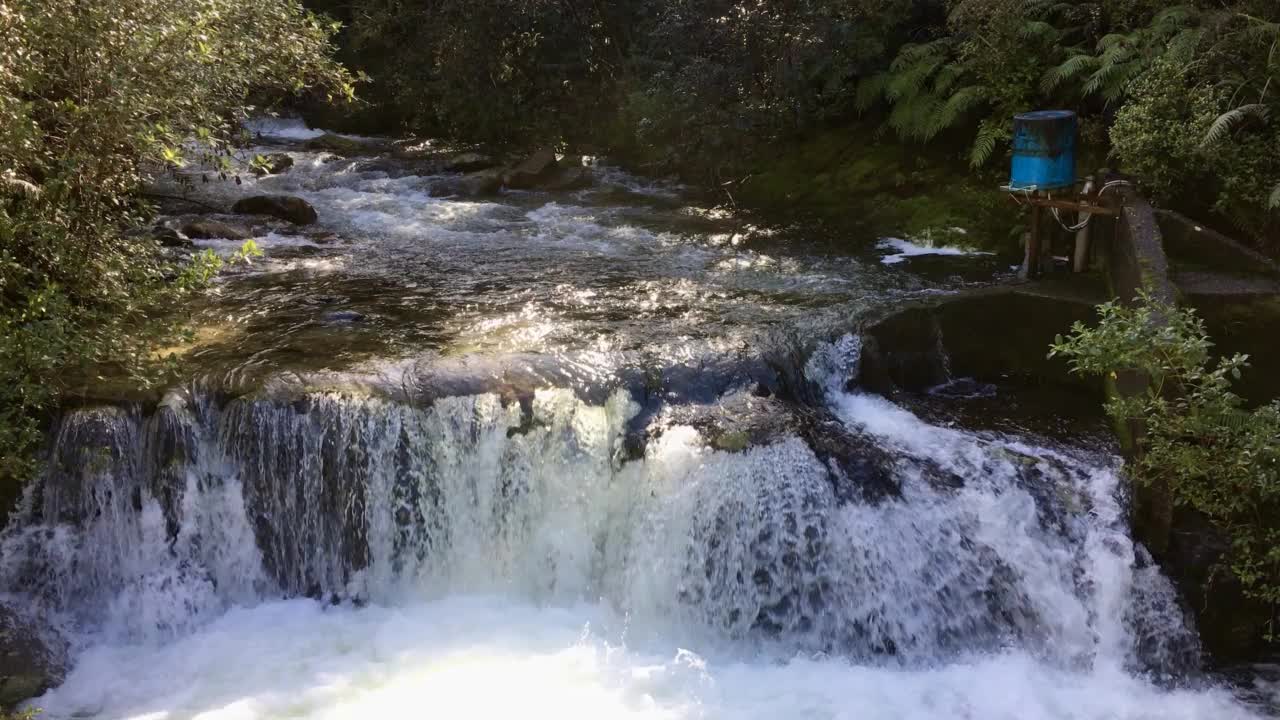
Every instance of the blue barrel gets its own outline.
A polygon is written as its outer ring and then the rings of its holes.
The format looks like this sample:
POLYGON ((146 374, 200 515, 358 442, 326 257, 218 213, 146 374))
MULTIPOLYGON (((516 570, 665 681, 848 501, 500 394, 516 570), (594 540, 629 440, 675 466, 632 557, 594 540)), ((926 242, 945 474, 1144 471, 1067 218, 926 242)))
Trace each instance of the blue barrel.
POLYGON ((1077 116, 1073 111, 1032 111, 1014 117, 1012 162, 1010 188, 1020 190, 1058 190, 1075 187, 1076 177, 1077 116))

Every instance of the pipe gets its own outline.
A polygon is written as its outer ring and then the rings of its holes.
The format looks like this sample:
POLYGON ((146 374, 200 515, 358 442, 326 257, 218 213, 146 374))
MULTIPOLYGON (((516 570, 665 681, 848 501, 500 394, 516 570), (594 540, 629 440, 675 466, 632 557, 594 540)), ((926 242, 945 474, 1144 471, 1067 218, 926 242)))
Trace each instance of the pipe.
MULTIPOLYGON (((1073 262, 1073 272, 1078 273, 1085 272, 1088 268, 1088 260, 1090 240, 1090 221, 1092 217, 1092 213, 1081 213, 1078 223, 1080 226, 1076 233, 1075 248, 1073 262)), ((1092 193, 1095 185, 1093 177, 1089 177, 1085 182, 1082 193, 1086 196, 1092 193)))

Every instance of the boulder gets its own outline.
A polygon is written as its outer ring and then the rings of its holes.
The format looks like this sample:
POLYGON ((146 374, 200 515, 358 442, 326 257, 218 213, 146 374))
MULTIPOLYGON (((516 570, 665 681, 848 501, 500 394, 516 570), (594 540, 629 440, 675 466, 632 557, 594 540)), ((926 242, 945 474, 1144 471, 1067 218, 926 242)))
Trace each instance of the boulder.
POLYGON ((208 219, 198 219, 187 223, 181 228, 181 233, 190 238, 199 239, 216 239, 245 240, 252 236, 247 231, 220 221, 208 219))
POLYGON ((160 243, 164 247, 191 247, 193 244, 190 239, 176 229, 163 225, 156 225, 149 234, 160 243))
POLYGON ((461 152, 447 158, 443 167, 448 172, 472 172, 494 168, 498 163, 490 156, 476 152, 461 152))
POLYGON ((340 155, 347 155, 358 154, 365 149, 364 144, 356 140, 331 133, 327 133, 306 141, 303 145, 306 150, 331 152, 340 155))
POLYGON ((293 167, 294 161, 292 157, 284 153, 273 153, 263 156, 261 163, 255 164, 252 169, 255 175, 274 175, 282 173, 293 167))
POLYGON ((531 189, 550 178, 558 168, 558 164, 555 152, 550 148, 543 148, 527 158, 519 164, 505 173, 503 180, 506 186, 515 189, 531 189))
POLYGON ((233 212, 239 214, 249 214, 266 215, 282 219, 297 225, 304 225, 316 222, 318 218, 316 211, 311 205, 301 198, 295 196, 281 195, 263 195, 247 197, 235 203, 232 208, 233 212))
POLYGON ((537 184, 540 189, 555 192, 560 192, 587 189, 594 184, 594 176, 590 168, 579 166, 571 166, 558 169, 546 179, 537 184))
POLYGON ((65 648, 60 648, 44 640, 32 628, 31 623, 0 604, 0 709, 11 708, 25 701, 38 696, 63 681, 65 648))
POLYGON ((442 179, 435 182, 429 187, 429 194, 433 197, 460 197, 471 198, 493 196, 499 192, 503 184, 503 177, 501 172, 496 170, 486 170, 468 174, 460 177, 442 179))

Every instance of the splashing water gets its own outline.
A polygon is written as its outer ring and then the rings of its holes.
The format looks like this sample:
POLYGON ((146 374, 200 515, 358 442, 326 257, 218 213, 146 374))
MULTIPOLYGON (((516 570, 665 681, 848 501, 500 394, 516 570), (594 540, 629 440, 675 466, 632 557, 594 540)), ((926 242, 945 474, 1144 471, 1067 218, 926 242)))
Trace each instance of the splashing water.
MULTIPOLYGON (((48 467, 0 538, 0 599, 67 636, 75 662, 64 683, 33 703, 49 718, 368 718, 430 713, 442 717, 997 719, 1252 719, 1256 711, 1195 673, 1200 651, 1170 585, 1126 532, 1120 471, 1112 457, 1031 438, 938 427, 883 399, 844 388, 860 360, 856 336, 816 347, 801 375, 817 389, 826 429, 862 443, 876 478, 857 478, 792 424, 729 451, 692 424, 658 423, 651 391, 609 385, 619 347, 658 345, 671 363, 741 347, 741 337, 711 327, 735 327, 740 313, 772 327, 887 285, 874 278, 848 288, 839 264, 693 242, 666 223, 635 223, 626 207, 521 199, 466 204, 428 197, 418 176, 394 177, 299 153, 298 173, 261 186, 303 192, 332 227, 360 237, 361 251, 322 273, 268 263, 224 288, 232 303, 267 302, 267 315, 295 317, 286 335, 314 326, 295 307, 336 294, 378 319, 430 287, 454 326, 432 349, 430 385, 452 391, 417 394, 407 378, 375 392, 343 374, 330 390, 304 383, 233 396, 201 386, 168 395, 154 413, 107 405, 68 412, 54 429, 48 467), (446 381, 448 362, 477 371, 476 347, 509 354, 498 375, 508 382, 541 351, 568 377, 591 374, 594 391, 446 381), (616 344, 570 357, 568 340, 594 331, 616 344), (858 492, 873 480, 888 490, 858 492), (392 273, 404 287, 380 285, 392 273)), ((725 413, 732 388, 688 395, 725 413)), ((301 137, 310 131, 281 124, 261 131, 301 137)), ((241 344, 231 354, 256 358, 267 349, 241 344)), ((290 253, 303 243, 280 236, 290 253)))

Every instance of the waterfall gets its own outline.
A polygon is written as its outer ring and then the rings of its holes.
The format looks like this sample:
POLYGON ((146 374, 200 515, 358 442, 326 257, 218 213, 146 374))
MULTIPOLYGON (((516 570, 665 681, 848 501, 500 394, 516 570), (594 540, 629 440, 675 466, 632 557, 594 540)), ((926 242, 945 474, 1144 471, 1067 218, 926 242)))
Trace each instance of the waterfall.
MULTIPOLYGON (((847 432, 873 437, 892 457, 899 495, 878 500, 851 499, 836 493, 838 468, 793 434, 735 452, 712 449, 692 426, 668 426, 637 458, 627 459, 623 435, 640 408, 622 389, 597 406, 566 390, 544 389, 524 403, 491 395, 440 398, 423 407, 358 393, 315 392, 290 400, 245 397, 219 405, 198 393, 171 394, 154 414, 108 406, 69 412, 58 426, 48 473, 30 492, 2 542, 4 587, 21 589, 25 607, 58 620, 84 654, 66 686, 48 696, 50 708, 128 717, 141 707, 82 697, 119 652, 192 653, 195 663, 239 621, 303 634, 331 631, 358 644, 343 622, 404 624, 455 651, 459 637, 438 638, 427 619, 399 614, 423 604, 452 621, 501 623, 504 612, 592 617, 617 638, 603 641, 589 630, 569 648, 596 673, 608 671, 612 642, 641 651, 676 636, 723 657, 767 658, 826 674, 850 667, 911 683, 962 667, 1029 663, 1016 672, 1126 682, 1166 701, 1172 696, 1134 679, 1146 675, 1180 677, 1195 666, 1199 651, 1171 587, 1126 535, 1119 467, 1107 457, 1012 437, 931 426, 882 398, 841 388, 856 366, 857 341, 849 338, 815 352, 807 370, 847 432)), ((706 658, 678 653, 662 672, 706 674, 706 658)), ((1196 703, 1225 703, 1214 691, 1195 695, 1196 703)), ((509 658, 514 673, 529 659, 509 658)))

